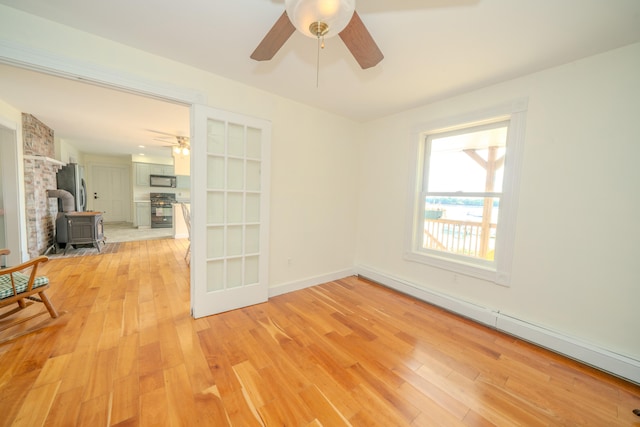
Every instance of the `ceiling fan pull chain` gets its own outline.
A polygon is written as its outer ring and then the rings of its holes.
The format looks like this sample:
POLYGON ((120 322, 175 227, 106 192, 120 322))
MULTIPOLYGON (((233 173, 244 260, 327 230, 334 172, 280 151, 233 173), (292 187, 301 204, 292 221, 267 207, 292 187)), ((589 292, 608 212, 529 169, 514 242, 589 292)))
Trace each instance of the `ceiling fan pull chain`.
MULTIPOLYGON (((319 86, 319 66, 320 56, 321 42, 320 35, 318 35, 317 38, 318 42, 317 53, 317 58, 316 77, 316 88, 320 87, 319 86)), ((322 48, 324 48, 324 43, 322 40, 322 48)))

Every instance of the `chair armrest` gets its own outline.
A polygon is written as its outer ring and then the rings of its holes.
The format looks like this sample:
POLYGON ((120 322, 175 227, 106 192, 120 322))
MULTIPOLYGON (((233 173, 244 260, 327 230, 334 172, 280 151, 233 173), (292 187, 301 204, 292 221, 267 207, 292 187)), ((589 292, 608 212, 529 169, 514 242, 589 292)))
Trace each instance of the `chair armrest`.
MULTIPOLYGON (((7 275, 11 275, 14 273, 18 273, 31 267, 33 267, 30 273, 27 286, 25 291, 29 292, 32 290, 38 267, 42 263, 47 262, 49 258, 46 256, 40 256, 23 263, 16 266, 0 269, 0 276, 7 275)), ((14 289, 14 295, 16 291, 15 285, 13 278, 11 280, 12 286, 14 289)))

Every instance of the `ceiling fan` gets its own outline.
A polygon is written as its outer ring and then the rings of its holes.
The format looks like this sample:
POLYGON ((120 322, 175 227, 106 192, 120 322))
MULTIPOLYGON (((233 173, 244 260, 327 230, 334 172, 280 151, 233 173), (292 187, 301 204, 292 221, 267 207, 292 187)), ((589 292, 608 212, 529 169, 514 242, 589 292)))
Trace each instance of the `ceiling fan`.
POLYGON ((271 60, 296 29, 308 37, 316 38, 320 41, 338 34, 363 70, 377 65, 384 57, 364 24, 355 10, 355 0, 285 0, 285 10, 254 51, 250 57, 255 60, 260 61, 271 60))
POLYGON ((148 131, 162 135, 164 135, 153 139, 170 144, 165 147, 172 147, 172 151, 176 154, 189 155, 190 151, 190 141, 189 137, 182 136, 156 130, 148 129, 148 131))

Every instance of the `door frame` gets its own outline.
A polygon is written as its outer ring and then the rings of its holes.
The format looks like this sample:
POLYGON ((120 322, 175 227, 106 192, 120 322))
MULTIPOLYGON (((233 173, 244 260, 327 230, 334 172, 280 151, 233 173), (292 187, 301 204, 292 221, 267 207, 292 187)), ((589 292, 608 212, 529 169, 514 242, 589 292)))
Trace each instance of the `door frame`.
POLYGON ((23 162, 17 160, 23 156, 22 147, 18 143, 20 130, 15 122, 7 120, 0 116, 0 173, 2 173, 2 187, 5 215, 5 245, 12 251, 7 257, 7 265, 16 265, 28 259, 26 237, 26 223, 24 219, 26 215, 26 209, 24 197, 24 181, 18 178, 24 175, 23 162))
MULTIPOLYGON (((189 107, 191 112, 191 132, 193 132, 193 121, 195 105, 208 106, 208 100, 205 93, 166 83, 159 84, 158 82, 93 63, 90 63, 62 55, 56 52, 34 48, 11 40, 0 40, 0 63, 85 83, 92 84, 140 96, 149 97, 161 101, 181 104, 189 107)), ((17 177, 22 176, 22 149, 16 136, 13 146, 16 151, 16 157, 17 171, 11 175, 19 184, 16 196, 20 207, 19 220, 26 217, 26 210, 24 202, 24 182, 17 177)), ((26 259, 26 239, 27 233, 25 220, 21 220, 16 230, 22 243, 20 252, 25 251, 21 259, 26 259)), ((191 262, 190 287, 194 288, 195 276, 193 272, 193 264, 191 262)), ((195 172, 193 156, 191 160, 191 170, 195 172)), ((191 240, 198 241, 198 236, 193 236, 191 240)), ((193 185, 193 172, 190 180, 193 185)))

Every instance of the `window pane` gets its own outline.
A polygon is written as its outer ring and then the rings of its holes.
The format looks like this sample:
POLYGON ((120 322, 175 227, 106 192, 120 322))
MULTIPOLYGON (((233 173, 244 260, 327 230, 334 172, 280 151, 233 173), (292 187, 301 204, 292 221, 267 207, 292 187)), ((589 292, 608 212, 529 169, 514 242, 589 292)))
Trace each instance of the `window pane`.
POLYGON ((461 197, 426 197, 425 202, 424 226, 422 244, 423 249, 435 250, 489 260, 493 260, 495 248, 496 231, 499 208, 499 198, 461 197))
POLYGON ((244 127, 241 125, 229 124, 228 129, 228 149, 227 154, 230 156, 236 156, 240 157, 244 156, 244 127))
POLYGON ((232 288, 239 287, 243 285, 243 262, 242 258, 232 258, 227 261, 227 288, 232 288))
POLYGON ((209 292, 218 291, 224 289, 224 263, 223 259, 218 261, 211 261, 207 262, 207 291, 209 292))
POLYGON ((220 154, 224 154, 225 150, 224 140, 225 132, 225 126, 224 122, 213 120, 208 120, 207 125, 207 151, 210 153, 220 154))
POLYGON ((224 193, 220 192, 207 192, 207 224, 219 224, 223 223, 224 219, 224 193))
POLYGON ((247 130, 247 152, 246 154, 248 158, 259 159, 261 158, 261 129, 249 128, 247 130))
POLYGON ((427 192, 500 192, 502 188, 502 173, 506 142, 507 126, 441 136, 435 135, 428 138, 430 149, 427 153, 428 162, 427 192))
POLYGON ((224 181, 225 183, 224 173, 225 167, 224 158, 220 157, 209 156, 207 159, 207 188, 212 189, 220 189, 224 188, 224 181))

